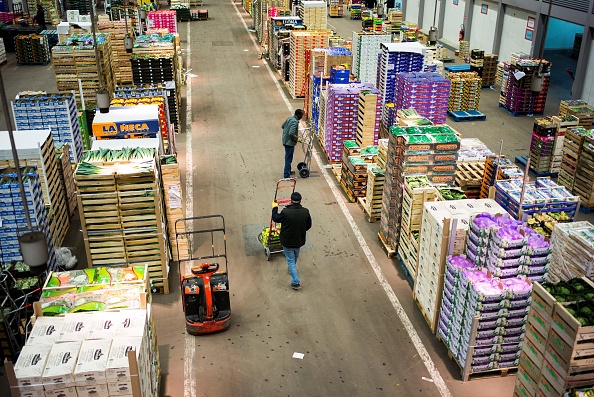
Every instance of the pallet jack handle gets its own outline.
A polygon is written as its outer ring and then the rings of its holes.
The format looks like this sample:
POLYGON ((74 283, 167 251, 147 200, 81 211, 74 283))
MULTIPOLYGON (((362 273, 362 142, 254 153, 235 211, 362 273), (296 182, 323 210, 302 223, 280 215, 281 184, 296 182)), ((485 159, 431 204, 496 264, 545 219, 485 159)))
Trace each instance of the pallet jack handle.
POLYGON ((189 258, 181 260, 178 262, 191 261, 200 261, 219 258, 224 258, 225 262, 225 272, 227 272, 228 264, 226 242, 226 234, 225 221, 223 215, 208 215, 204 216, 200 216, 187 218, 183 218, 176 220, 174 225, 176 240, 176 246, 179 253, 179 237, 183 236, 187 237, 200 234, 210 234, 211 242, 211 255, 194 256, 194 252, 190 253, 189 258), (220 226, 203 229, 190 230, 186 227, 184 232, 178 231, 178 223, 183 222, 189 222, 196 223, 208 219, 220 219, 220 226), (223 247, 223 252, 216 252, 215 247, 215 233, 222 233, 223 247))

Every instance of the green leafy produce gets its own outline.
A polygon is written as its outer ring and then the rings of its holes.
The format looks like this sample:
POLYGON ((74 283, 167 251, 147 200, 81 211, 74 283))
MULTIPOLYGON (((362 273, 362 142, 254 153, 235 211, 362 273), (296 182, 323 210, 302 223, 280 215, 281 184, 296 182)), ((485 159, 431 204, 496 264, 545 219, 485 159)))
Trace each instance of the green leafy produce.
POLYGON ((456 189, 439 189, 440 192, 445 201, 454 200, 460 200, 465 199, 467 198, 463 191, 456 189))
POLYGON ((563 294, 567 295, 571 294, 571 290, 569 288, 565 287, 558 287, 557 286, 556 291, 559 294, 563 294))
POLYGON ((579 313, 583 315, 590 316, 594 314, 594 312, 590 307, 586 306, 580 309, 579 313))
POLYGON ((587 318, 580 316, 576 317, 576 318, 581 325, 584 326, 588 326, 589 324, 589 320, 587 318))
POLYGON ((570 308, 566 308, 566 309, 571 315, 575 317, 576 312, 575 311, 575 310, 570 308))

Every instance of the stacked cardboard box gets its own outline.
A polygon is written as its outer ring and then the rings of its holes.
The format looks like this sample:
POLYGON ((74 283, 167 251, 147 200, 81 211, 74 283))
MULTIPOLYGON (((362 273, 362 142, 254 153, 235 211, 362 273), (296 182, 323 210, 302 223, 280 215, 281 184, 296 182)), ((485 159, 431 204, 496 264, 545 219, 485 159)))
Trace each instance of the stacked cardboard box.
POLYGON ((419 250, 413 296, 432 331, 436 333, 440 310, 446 260, 447 255, 459 255, 464 253, 471 217, 481 213, 488 213, 492 214, 503 213, 503 209, 492 200, 462 200, 442 202, 427 202, 423 204, 423 211, 419 239, 419 250))
POLYGON ((377 90, 362 90, 360 93, 358 109, 358 118, 356 140, 358 145, 362 147, 372 145, 377 145, 380 127, 381 107, 381 96, 377 90))
POLYGON ((514 116, 528 114, 542 114, 544 111, 550 77, 550 68, 551 64, 545 60, 540 61, 533 59, 519 59, 514 63, 504 65, 507 72, 507 79, 504 78, 503 84, 505 84, 505 90, 502 89, 500 97, 500 103, 502 107, 510 111, 514 116), (540 70, 544 76, 543 87, 541 91, 536 93, 531 90, 531 82, 532 76, 540 70), (523 78, 517 79, 516 77, 521 71, 523 78))
POLYGON ((329 36, 333 32, 326 30, 322 30, 316 31, 313 30, 309 31, 291 31, 290 40, 289 80, 288 83, 289 92, 294 98, 305 96, 306 92, 307 60, 307 49, 314 48, 327 48, 329 36))
POLYGON ((70 149, 69 154, 70 161, 74 163, 78 162, 82 156, 83 148, 82 138, 78 118, 75 97, 74 93, 57 93, 55 94, 49 94, 19 95, 17 99, 12 103, 12 107, 16 128, 20 130, 51 130, 52 138, 56 144, 68 144, 70 149))
POLYGON ((498 70, 498 55, 494 54, 484 54, 484 64, 481 79, 482 77, 482 86, 484 87, 493 86, 496 81, 496 77, 498 70))
POLYGON ((494 186, 494 185, 497 180, 517 178, 523 178, 524 174, 517 166, 503 156, 497 156, 487 157, 485 162, 484 173, 481 186, 480 195, 481 198, 485 198, 489 197, 490 187, 494 186))
POLYGON ((325 114, 324 118, 325 124, 323 139, 323 146, 330 162, 338 162, 342 159, 343 141, 356 139, 358 118, 357 113, 359 105, 359 98, 362 90, 367 90, 377 93, 374 87, 368 84, 355 83, 353 84, 332 84, 328 86, 327 93, 327 101, 325 104, 325 114))
POLYGON ((447 77, 451 80, 451 85, 448 108, 448 111, 455 111, 478 110, 479 102, 480 101, 481 79, 476 72, 460 72, 458 73, 448 73, 447 77))
POLYGON ((382 204, 382 212, 379 235, 385 247, 397 251, 400 231, 401 209, 403 190, 404 177, 411 175, 427 175, 431 183, 444 183, 449 185, 454 184, 457 152, 459 148, 459 138, 449 126, 399 127, 393 126, 390 130, 389 144, 386 165, 386 176, 382 204))
POLYGON ((579 195, 581 202, 584 207, 590 208, 594 207, 594 138, 592 138, 592 131, 590 131, 590 135, 585 137, 582 145, 582 149, 578 159, 576 172, 574 181, 573 190, 575 194, 579 195))
POLYGON ((592 326, 582 326, 578 318, 583 321, 587 315, 579 310, 588 308, 591 301, 586 300, 585 295, 594 291, 594 286, 590 280, 584 277, 568 280, 564 279, 561 283, 534 284, 525 338, 523 344, 515 390, 515 395, 531 397, 541 396, 552 397, 560 397, 586 386, 592 386, 592 368, 588 349, 591 343, 592 326))
POLYGON ((163 28, 167 29, 171 33, 177 33, 177 25, 176 12, 169 10, 160 10, 156 11, 150 11, 147 16, 148 20, 148 29, 159 29, 163 28))
POLYGON ((327 12, 326 8, 327 6, 325 1, 317 1, 309 0, 305 1, 301 0, 299 6, 299 16, 303 19, 303 23, 307 28, 309 30, 322 30, 327 29, 327 12))
POLYGON ((329 4, 328 15, 331 17, 342 17, 343 13, 343 0, 330 0, 329 4))
POLYGON ((550 171, 553 164, 553 157, 556 153, 554 152, 556 137, 556 125, 553 119, 549 117, 535 118, 533 127, 531 144, 530 147, 530 169, 537 173, 547 173, 550 171))
POLYGON ((367 183, 365 201, 365 206, 364 210, 369 214, 370 219, 376 221, 380 219, 381 215, 382 197, 384 181, 385 181, 385 170, 379 163, 381 155, 380 154, 380 150, 381 146, 378 146, 378 163, 374 164, 370 164, 367 168, 368 177, 367 178, 367 183))
POLYGON ((478 76, 482 78, 482 76, 484 68, 484 62, 485 56, 484 51, 480 50, 473 49, 470 54, 470 71, 473 72, 477 73, 478 76))
POLYGON ((594 273, 594 255, 592 249, 592 236, 594 236, 594 227, 590 222, 582 221, 583 222, 561 223, 555 224, 551 238, 551 243, 556 247, 569 247, 569 249, 559 250, 554 250, 551 259, 551 266, 548 281, 556 282, 562 280, 566 280, 571 278, 584 276, 591 277, 594 273))
POLYGON ((583 144, 585 137, 589 135, 588 131, 582 127, 573 127, 566 130, 564 141, 563 139, 562 160, 561 169, 559 173, 559 182, 569 189, 573 190, 578 163, 582 149, 583 144))
POLYGON ((15 42, 17 62, 20 65, 32 65, 39 64, 44 65, 50 62, 50 50, 47 36, 43 35, 33 34, 31 35, 19 35, 15 37, 15 42))
POLYGON ((464 59, 470 55, 470 42, 466 40, 461 40, 459 43, 459 57, 463 59, 464 59))
POLYGON ((414 108, 420 115, 425 117, 436 124, 444 124, 446 120, 450 90, 450 84, 449 80, 436 73, 420 73, 398 73, 395 80, 394 103, 396 109, 403 109, 414 108))
MULTIPOLYGON (((553 151, 553 158, 550 170, 551 173, 559 173, 561 170, 561 165, 563 161, 563 150, 564 146, 565 136, 568 130, 577 126, 579 122, 578 118, 574 116, 569 116, 562 118, 557 117, 553 115, 552 119, 556 126, 555 141, 553 151)), ((571 187, 568 188, 571 190, 571 187)))
POLYGON ((589 106, 587 102, 580 100, 567 100, 565 101, 561 101, 558 115, 562 118, 571 115, 576 116, 579 120, 579 126, 580 126, 586 129, 592 129, 592 125, 594 120, 594 109, 589 106))
MULTIPOLYGON (((68 206, 64 189, 60 183, 59 166, 55 153, 54 141, 49 130, 21 130, 13 132, 20 165, 30 167, 35 165, 41 183, 42 195, 45 205, 49 207, 48 216, 49 233, 54 246, 61 246, 70 224, 67 212, 68 206)), ((4 167, 14 167, 14 163, 8 133, 0 131, 0 160, 4 167)), ((16 237, 16 229, 14 232, 16 237)))
POLYGON ((132 33, 132 28, 131 24, 126 24, 126 21, 101 21, 96 24, 99 32, 111 34, 110 49, 110 66, 113 79, 115 84, 119 85, 124 84, 132 84, 133 80, 130 59, 130 55, 125 49, 124 44, 124 40, 126 33, 132 33))
POLYGON ((340 183, 348 197, 350 202, 356 202, 358 197, 366 197, 366 189, 368 178, 368 174, 367 170, 368 166, 376 161, 377 157, 377 146, 373 146, 361 147, 357 145, 355 141, 349 140, 343 142, 342 162, 340 183))

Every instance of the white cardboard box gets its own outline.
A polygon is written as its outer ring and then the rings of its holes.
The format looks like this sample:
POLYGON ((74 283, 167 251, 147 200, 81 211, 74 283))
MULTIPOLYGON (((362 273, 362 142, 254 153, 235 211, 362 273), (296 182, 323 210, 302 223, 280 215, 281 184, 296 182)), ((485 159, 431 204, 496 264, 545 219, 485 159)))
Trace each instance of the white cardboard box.
POLYGON ((45 390, 53 390, 70 387, 74 386, 74 379, 73 374, 81 344, 81 342, 66 342, 54 344, 49 355, 43 374, 43 382, 45 390))
POLYGON ((78 10, 67 10, 66 13, 68 22, 78 22, 79 20, 79 15, 80 11, 78 10))
POLYGON ((108 383, 119 382, 131 382, 128 358, 127 353, 132 350, 136 351, 137 358, 138 357, 142 347, 142 342, 143 338, 140 336, 135 337, 117 337, 113 339, 107 363, 106 375, 108 383))
POLYGON ((113 339, 117 335, 117 331, 120 325, 120 313, 116 312, 96 312, 93 317, 92 322, 88 331, 86 339, 113 339))
POLYGON ((64 388, 53 390, 46 390, 45 393, 45 397, 78 397, 78 395, 75 387, 66 387, 68 388, 64 388))
POLYGON ((60 342, 66 342, 79 341, 81 342, 86 339, 87 334, 91 327, 93 319, 92 315, 88 314, 75 313, 73 314, 66 314, 62 326, 58 340, 60 342))
POLYGON ((86 386, 76 386, 78 397, 109 397, 109 394, 107 384, 98 384, 100 385, 86 386))
POLYGON ((43 390, 27 390, 23 388, 18 389, 20 393, 20 397, 46 397, 46 395, 43 390))
POLYGON ((46 363, 52 349, 51 345, 44 346, 40 345, 33 346, 24 346, 14 367, 17 383, 21 387, 27 389, 43 391, 42 380, 43 382, 42 376, 46 363))
POLYGON ((57 339, 60 333, 63 321, 63 317, 37 317, 31 332, 26 342, 26 345, 47 345, 51 346, 57 339))
POLYGON ((111 345, 111 340, 87 340, 82 342, 80 350, 74 372, 74 379, 77 386, 87 386, 99 384, 107 384, 106 373, 107 362, 111 345))
POLYGON ((144 335, 147 318, 147 310, 124 310, 119 313, 121 317, 119 317, 119 327, 117 330, 117 334, 123 336, 131 337, 144 335))
POLYGON ((131 382, 111 382, 109 383, 108 384, 108 389, 110 396, 131 396, 133 392, 132 391, 132 386, 131 382))

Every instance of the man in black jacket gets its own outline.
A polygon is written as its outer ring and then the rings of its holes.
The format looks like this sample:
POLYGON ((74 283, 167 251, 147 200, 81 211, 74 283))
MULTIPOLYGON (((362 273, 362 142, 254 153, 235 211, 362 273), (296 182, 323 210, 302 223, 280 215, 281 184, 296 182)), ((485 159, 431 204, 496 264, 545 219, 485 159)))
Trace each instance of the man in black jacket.
POLYGON ((279 213, 278 210, 278 203, 273 200, 272 207, 272 219, 277 223, 281 223, 280 239, 288 265, 288 268, 292 278, 291 283, 291 287, 296 290, 301 288, 296 266, 297 260, 299 256, 300 248, 306 243, 306 232, 312 227, 312 222, 309 210, 301 205, 302 195, 297 192, 293 192, 291 196, 291 204, 287 206, 279 213))

